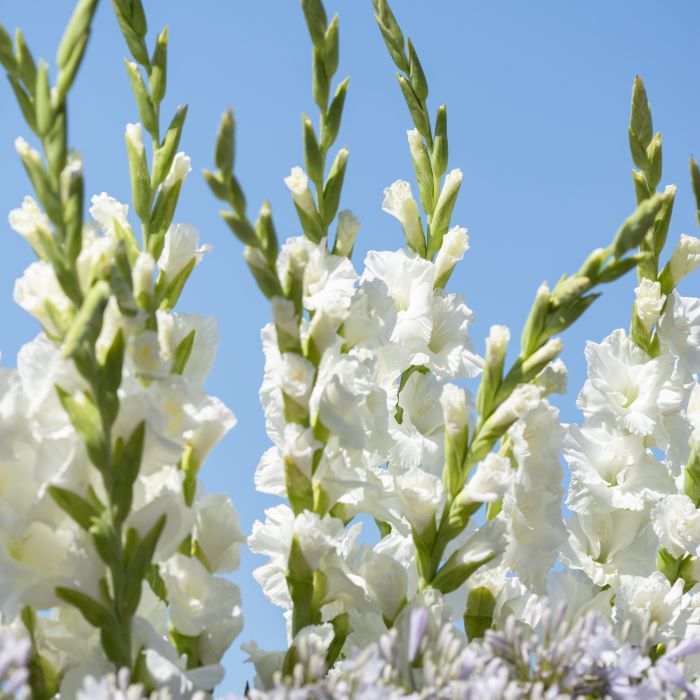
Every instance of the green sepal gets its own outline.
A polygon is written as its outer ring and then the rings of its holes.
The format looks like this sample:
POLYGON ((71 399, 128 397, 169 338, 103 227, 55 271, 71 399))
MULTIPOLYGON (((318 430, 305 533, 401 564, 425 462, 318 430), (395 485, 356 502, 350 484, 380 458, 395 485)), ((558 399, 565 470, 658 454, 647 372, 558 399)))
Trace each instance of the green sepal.
POLYGON ((639 246, 652 225, 661 208, 669 197, 665 194, 654 194, 653 196, 640 203, 633 214, 628 217, 616 233, 612 246, 614 256, 619 259, 628 251, 639 246))
POLYGON ((81 613, 87 622, 94 627, 99 628, 113 620, 112 612, 92 597, 79 591, 65 587, 60 586, 55 589, 56 596, 63 601, 77 608, 81 613))
POLYGON ((247 219, 239 217, 235 213, 225 210, 221 210, 220 215, 234 234, 243 244, 248 245, 257 246, 259 243, 255 230, 247 219))
POLYGON ((51 104, 51 98, 48 74, 48 67, 45 61, 41 60, 37 71, 34 103, 35 108, 37 131, 40 136, 45 136, 49 130, 51 126, 53 118, 53 112, 51 104))
POLYGON ((431 144, 432 138, 428 117, 422 105, 411 84, 407 78, 397 72, 397 79, 415 126, 424 138, 431 144))
POLYGON ((295 515, 299 514, 305 510, 313 510, 314 498, 311 480, 300 470, 291 458, 285 456, 284 463, 284 470, 286 493, 287 498, 295 515))
POLYGON ((438 109, 436 117, 435 132, 435 137, 432 152, 432 161, 435 174, 438 178, 442 176, 447 169, 448 159, 447 113, 446 110, 446 105, 442 104, 438 109))
POLYGON ((496 604, 496 600, 489 588, 481 587, 470 590, 467 601, 466 610, 463 617, 466 636, 470 641, 477 638, 482 638, 484 634, 493 624, 493 616, 496 604))
POLYGON ((329 149, 336 139, 341 123, 343 109, 349 83, 349 78, 345 78, 338 86, 325 118, 322 122, 321 135, 321 148, 325 150, 329 149))
POLYGON ((647 150, 648 167, 645 171, 645 175, 650 192, 654 192, 661 181, 662 169, 662 143, 661 134, 657 133, 648 145, 647 150))
POLYGON ((433 165, 424 142, 422 138, 418 138, 419 143, 410 146, 412 160, 422 206, 427 214, 432 215, 435 206, 433 165))
POLYGON ((405 53, 405 41, 400 28, 386 0, 373 0, 375 12, 375 17, 385 43, 394 62, 401 71, 407 73, 409 69, 409 65, 405 53))
POLYGON ((432 259, 432 256, 439 251, 442 245, 443 238, 449 227, 453 211, 461 185, 461 180, 457 186, 451 189, 446 196, 440 196, 436 204, 436 208, 432 219, 430 225, 428 252, 428 259, 432 259))
POLYGON ((13 44, 10 36, 2 25, 0 25, 0 63, 6 70, 10 74, 14 74, 17 70, 17 63, 13 51, 13 44))
POLYGON ((318 50, 322 51, 325 45, 325 39, 327 24, 327 17, 321 0, 302 0, 302 7, 310 36, 314 45, 318 50))
POLYGON ((310 119, 307 115, 303 115, 304 160, 305 162, 305 168, 311 181, 315 183, 321 183, 323 180, 323 163, 320 149, 312 123, 310 119))
POLYGON ((215 163, 218 169, 224 173, 228 173, 233 169, 235 155, 234 146, 234 135, 235 125, 232 108, 228 108, 220 120, 217 136, 215 155, 215 163))
POLYGON ((127 70, 133 93, 136 99, 140 119, 144 127, 156 141, 158 138, 158 128, 157 113, 151 97, 149 94, 141 73, 137 65, 133 62, 125 61, 127 70))
POLYGON ((195 330, 191 330, 178 345, 175 351, 171 370, 173 374, 181 375, 183 374, 192 352, 196 333, 195 330))
POLYGON ((293 535, 287 567, 286 578, 293 604, 292 621, 292 634, 293 638, 301 629, 314 622, 315 614, 313 603, 314 593, 314 573, 305 559, 296 535, 293 535))
POLYGON ((684 492, 694 503, 696 508, 700 507, 700 456, 697 445, 693 444, 691 447, 686 466, 684 470, 684 492))
POLYGON ((330 88, 330 76, 327 74, 323 58, 323 52, 315 48, 313 51, 312 74, 312 93, 316 104, 322 113, 326 111, 330 88))
POLYGON ((647 252, 641 253, 641 252, 620 260, 616 260, 609 264, 601 271, 596 280, 597 283, 609 283, 619 278, 642 263, 646 260, 652 257, 652 254, 647 252))
POLYGON ((122 329, 119 329, 115 336, 100 365, 98 388, 99 392, 99 403, 106 422, 110 427, 116 419, 119 407, 118 390, 121 385, 125 347, 122 329))
POLYGON ((337 71, 339 59, 339 22, 337 13, 332 19, 326 31, 325 35, 324 46, 322 54, 325 71, 329 78, 333 76, 337 71))
POLYGON ((127 135, 125 138, 128 158, 133 203, 136 214, 143 221, 148 221, 151 213, 152 194, 151 189, 151 180, 145 151, 145 147, 141 143, 141 148, 135 147, 131 142, 127 135))
POLYGON ((433 588, 438 590, 445 594, 452 592, 461 586, 476 570, 490 561, 496 556, 496 553, 492 553, 476 561, 467 563, 459 563, 459 551, 455 551, 452 555, 438 571, 431 584, 433 588))
POLYGON ((49 177, 44 167, 40 157, 35 152, 31 151, 27 154, 20 154, 20 158, 31 181, 39 201, 45 210, 51 221, 60 226, 63 222, 63 210, 59 199, 50 182, 49 177))
POLYGON ((100 412, 88 395, 83 395, 83 400, 79 401, 59 387, 55 386, 59 399, 72 424, 84 443, 91 461, 100 471, 104 472, 109 468, 110 458, 110 448, 103 433, 100 412))
POLYGON ((422 102, 426 102, 429 92, 429 87, 424 72, 417 54, 409 37, 407 41, 409 69, 408 73, 410 78, 411 85, 416 96, 422 102))
POLYGON ((636 76, 634 80, 631 108, 630 122, 629 126, 630 148, 635 165, 645 171, 649 165, 646 155, 646 150, 652 140, 653 132, 652 118, 645 87, 640 77, 636 76))
POLYGON ((700 224, 700 169, 696 161, 695 161, 692 156, 689 159, 689 165, 691 176, 691 182, 696 204, 696 218, 699 226, 700 224))
POLYGON ((57 64, 62 70, 72 61, 76 51, 80 50, 82 45, 90 31, 90 26, 97 6, 98 0, 79 0, 75 7, 74 11, 64 32, 57 51, 57 64))
POLYGON ((16 29, 15 34, 15 54, 17 69, 17 74, 19 78, 23 83, 32 99, 35 95, 35 90, 37 83, 37 67, 31 52, 26 43, 23 35, 20 29, 16 29))
POLYGON ((262 205, 256 222, 255 233, 261 247, 270 266, 274 266, 278 255, 278 241, 276 232, 272 218, 271 210, 269 202, 265 201, 262 205))
POLYGON ((338 209, 346 167, 348 155, 347 149, 341 149, 334 160, 329 172, 328 178, 323 191, 323 220, 326 227, 333 221, 338 209))
POLYGON ((101 513, 91 502, 79 495, 67 489, 54 485, 50 485, 47 490, 55 503, 79 525, 84 531, 89 531, 93 524, 95 519, 100 517, 101 513))
POLYGON ((154 103, 159 104, 163 99, 166 91, 167 77, 167 57, 168 27, 166 26, 157 37, 156 43, 152 57, 149 75, 149 85, 154 103))
POLYGON ((244 249, 244 257, 258 286, 267 299, 277 296, 284 296, 282 288, 275 269, 270 266, 263 253, 257 247, 247 246, 244 249))
POLYGON ((183 483, 183 492, 185 503, 189 507, 193 504, 196 491, 197 477, 201 464, 192 445, 188 443, 184 450, 178 466, 184 472, 185 476, 183 483))
POLYGON ((17 78, 9 72, 7 76, 25 121, 33 132, 37 133, 37 128, 33 101, 22 86, 17 78))
POLYGON ((150 227, 151 233, 148 244, 149 250, 156 261, 160 256, 164 243, 164 236, 166 231, 172 222, 183 180, 179 180, 169 188, 161 188, 155 202, 150 222, 150 227))
MULTIPOLYGON (((141 34, 135 30, 132 24, 132 17, 130 8, 126 7, 129 0, 113 0, 113 4, 119 25, 128 47, 134 59, 144 67, 148 67, 150 64, 147 47, 144 41, 145 33, 141 34), (126 10, 130 11, 128 16, 126 10)), ((137 26, 142 29, 140 18, 143 12, 142 6, 136 13, 137 19, 137 26)))
POLYGON ((540 338, 546 324, 550 308, 550 291, 545 282, 537 290, 536 296, 521 335, 521 354, 526 357, 535 351, 540 342, 540 338))
POLYGON ((66 63, 60 69, 57 76, 55 88, 53 94, 53 103, 55 108, 58 109, 64 105, 66 97, 74 81, 78 70, 81 64, 88 41, 89 37, 89 32, 87 32, 80 37, 66 63))
POLYGON ((179 655, 185 655, 187 659, 187 669, 194 669, 202 666, 199 650, 199 636, 189 636, 178 632, 171 624, 170 631, 170 637, 179 655))
POLYGON ((102 328, 104 311, 108 302, 111 292, 109 285, 106 281, 97 281, 91 288, 85 297, 81 307, 67 334, 62 347, 62 353, 64 357, 71 357, 83 344, 94 345, 102 328))
POLYGON ((174 308, 181 294, 185 284, 196 264, 196 259, 194 256, 172 280, 166 280, 166 287, 161 297, 159 294, 160 304, 160 308, 168 310, 174 308))
POLYGON ((326 656, 326 663, 328 668, 332 668, 335 661, 339 658, 346 640, 351 630, 349 615, 347 612, 338 615, 330 621, 334 631, 334 637, 328 649, 326 656))
POLYGON ((564 306, 561 306, 551 311, 550 315, 544 330, 542 341, 562 332, 571 326, 588 308, 600 295, 599 293, 594 293, 583 296, 564 306))
POLYGON ((153 163, 153 169, 151 185, 154 190, 164 181, 167 176, 178 148, 184 124, 188 109, 186 105, 181 105, 177 109, 169 125, 161 144, 155 151, 153 163))
POLYGON ((152 563, 146 574, 145 578, 154 594, 163 602, 167 603, 167 590, 164 582, 159 572, 158 565, 152 563))
POLYGON ((114 468, 113 500, 117 510, 117 519, 122 523, 130 513, 133 499, 133 486, 139 474, 142 458, 145 439, 145 421, 141 421, 125 442, 122 438, 116 439, 113 462, 114 468))
POLYGON ((306 237, 315 243, 320 243, 323 236, 323 229, 321 220, 317 212, 312 215, 308 214, 300 207, 295 202, 294 205, 303 230, 306 237))
POLYGON ((142 583, 151 565, 158 541, 166 524, 166 515, 163 514, 145 536, 137 540, 137 543, 128 557, 124 579, 123 599, 125 608, 128 615, 135 615, 141 598, 142 583))

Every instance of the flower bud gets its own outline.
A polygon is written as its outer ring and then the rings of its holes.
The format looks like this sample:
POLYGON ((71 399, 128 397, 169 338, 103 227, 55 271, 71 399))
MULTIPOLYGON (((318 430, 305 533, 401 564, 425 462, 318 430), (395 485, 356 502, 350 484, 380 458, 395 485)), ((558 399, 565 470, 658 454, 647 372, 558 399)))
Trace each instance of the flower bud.
POLYGON ((435 260, 435 287, 440 288, 444 287, 448 280, 456 264, 463 259, 464 255, 469 247, 469 242, 467 229, 457 226, 453 226, 444 236, 441 247, 435 260))
POLYGON ((384 190, 384 199, 382 205, 382 209, 400 221, 408 247, 423 257, 425 256, 425 240, 420 216, 417 205, 412 195, 410 184, 404 181, 398 180, 384 190))
POLYGON ((356 218, 350 210, 341 210, 338 216, 338 223, 333 253, 337 255, 349 257, 352 253, 356 237, 361 225, 359 219, 356 218))
POLYGON ((690 236, 686 234, 682 234, 678 245, 674 251, 668 264, 674 288, 683 279, 700 265, 700 239, 690 236))
POLYGON ((163 189, 169 189, 173 187, 178 183, 183 182, 191 170, 191 159, 183 152, 178 152, 175 156, 169 171, 163 183, 163 189))
POLYGON ((133 290, 134 296, 138 303, 142 297, 145 297, 144 301, 152 297, 154 290, 154 286, 153 275, 155 267, 155 261, 150 253, 141 250, 138 255, 132 269, 133 290))
POLYGON ((315 206, 308 182, 308 177, 302 168, 297 166, 291 169, 290 175, 283 180, 291 192, 293 200, 297 207, 309 217, 316 217, 316 210, 315 206))
POLYGON ((661 286, 659 282, 644 278, 635 289, 636 301, 636 313, 644 328, 649 331, 652 327, 659 319, 661 315, 666 297, 661 291, 661 286))

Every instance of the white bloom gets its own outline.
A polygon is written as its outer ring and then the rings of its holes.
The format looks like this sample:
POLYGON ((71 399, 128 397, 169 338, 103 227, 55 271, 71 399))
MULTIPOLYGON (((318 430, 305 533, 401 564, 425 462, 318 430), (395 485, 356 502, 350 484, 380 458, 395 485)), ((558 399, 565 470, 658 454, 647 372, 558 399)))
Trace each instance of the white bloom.
POLYGON ((125 135, 126 139, 133 149, 140 155, 144 151, 144 147, 142 133, 142 125, 139 123, 127 123, 125 131, 125 135))
POLYGON ((195 264, 199 263, 203 257, 211 248, 207 245, 200 246, 199 234, 196 228, 188 224, 172 224, 165 233, 163 249, 158 261, 158 267, 167 277, 171 281, 194 260, 195 264))
POLYGON ((111 237, 115 237, 115 220, 120 227, 126 230, 130 229, 127 217, 128 215, 128 205, 121 203, 104 192, 98 195, 94 195, 91 199, 91 207, 89 212, 93 219, 98 223, 105 234, 111 237))
POLYGON ((179 183, 183 182, 191 170, 191 160, 184 152, 178 152, 174 158, 169 171, 163 183, 163 188, 168 189, 179 183))
POLYGON ((50 264, 42 261, 37 261, 28 266, 21 277, 15 282, 13 297, 15 302, 38 320, 49 334, 55 336, 61 336, 60 330, 55 324, 48 310, 49 304, 55 309, 59 317, 67 320, 72 304, 61 288, 50 264))
POLYGON ((674 290, 669 296, 665 311, 661 319, 658 330, 660 339, 671 348, 672 352, 678 356, 689 373, 700 371, 700 299, 693 297, 682 297, 674 290))
POLYGON ((568 371, 564 363, 561 358, 557 358, 546 366, 536 377, 534 381, 542 389, 544 397, 553 394, 565 394, 567 390, 568 378, 568 371))
POLYGON ((344 255, 349 257, 353 249, 356 237, 359 231, 361 223, 353 214, 350 210, 341 210, 338 215, 338 224, 334 248, 334 252, 340 255, 344 255))
POLYGON ((386 554, 378 553, 367 548, 362 561, 358 569, 358 573, 365 581, 373 597, 377 602, 384 616, 391 621, 395 618, 407 596, 408 576, 405 568, 394 558, 386 554))
POLYGON ((686 234, 682 234, 679 242, 671 257, 669 264, 672 279, 675 286, 683 279, 700 265, 700 239, 690 236, 686 234))
POLYGON ((239 629, 241 624, 240 596, 237 587, 225 579, 211 575, 197 558, 176 554, 160 565, 160 572, 167 590, 171 619, 175 627, 180 633, 190 636, 199 636, 203 631, 216 629, 223 622, 230 619, 238 621, 239 629))
POLYGON ((313 364, 299 354, 291 352, 281 353, 281 361, 279 369, 279 387, 284 394, 292 399, 299 405, 306 406, 313 386, 316 370, 313 364))
POLYGON ((515 472, 509 459, 490 452, 486 457, 477 467, 475 472, 464 488, 465 496, 469 501, 478 502, 494 502, 503 497, 515 476, 515 472))
POLYGON ((687 605, 683 595, 684 580, 680 577, 672 586, 662 573, 655 571, 647 576, 633 576, 621 575, 620 585, 615 598, 615 617, 621 624, 629 619, 633 624, 631 642, 639 644, 641 640, 641 632, 647 621, 655 622, 658 626, 659 638, 667 641, 682 635, 681 628, 679 624, 685 616, 684 610, 687 605))
POLYGON ((418 207, 412 195, 410 184, 405 181, 397 180, 388 188, 384 189, 384 199, 382 205, 383 210, 400 221, 408 245, 414 250, 421 252, 425 250, 425 241, 418 207))
POLYGON ((674 557, 679 558, 688 553, 696 556, 700 556, 700 512, 690 498, 683 494, 672 494, 667 496, 655 506, 652 512, 652 521, 654 530, 659 538, 660 545, 674 557))
POLYGON ((330 254, 326 250, 324 245, 317 245, 311 249, 304 269, 303 284, 303 303, 305 308, 312 311, 321 311, 336 318, 338 323, 343 319, 350 302, 358 276, 348 258, 330 254))
POLYGON ((643 278, 637 288, 635 288, 637 314, 644 327, 648 330, 657 322, 661 315, 666 296, 661 293, 661 286, 659 282, 653 282, 647 278, 643 278))
POLYGON ((196 508, 196 528, 194 536, 199 549, 211 573, 222 573, 232 571, 238 567, 240 559, 239 548, 245 539, 241 531, 237 513, 229 498, 223 493, 206 495, 198 501, 196 508))
POLYGON ((635 510, 642 510, 648 501, 655 501, 675 488, 667 468, 646 451, 642 437, 633 434, 623 433, 611 427, 587 426, 581 429, 577 426, 570 426, 565 441, 564 454, 572 474, 572 479, 567 506, 576 512, 587 512, 592 505, 605 503, 608 507, 635 510))
POLYGON ((360 345, 373 349, 388 342, 394 330, 397 314, 393 299, 389 295, 386 284, 380 279, 364 280, 356 290, 351 300, 348 314, 343 324, 343 337, 350 346, 360 345))
POLYGON ((531 384, 521 384, 516 387, 508 398, 497 408, 488 420, 495 426, 509 426, 516 420, 522 417, 539 405, 541 401, 541 389, 531 384))
POLYGON ((35 200, 29 196, 25 196, 19 209, 15 209, 11 211, 8 218, 10 226, 27 240, 37 254, 41 256, 43 251, 41 240, 52 235, 50 222, 46 214, 42 212, 35 200))
POLYGON ((396 477, 396 484, 403 509, 403 513, 416 531, 420 534, 431 524, 435 523, 435 516, 443 501, 443 485, 441 479, 418 468, 413 468, 396 477))
POLYGON ((294 203, 308 216, 312 217, 316 217, 316 210, 312 195, 309 187, 308 178, 306 174, 299 166, 292 168, 289 176, 283 180, 291 192, 294 203))
POLYGON ((587 342, 585 352, 588 365, 589 377, 577 400, 577 405, 587 418, 612 421, 629 431, 641 435, 653 434, 660 413, 672 410, 676 397, 670 393, 667 397, 661 393, 662 386, 670 379, 672 370, 672 358, 667 354, 651 359, 638 346, 628 339, 623 330, 616 330, 600 344, 587 342))
POLYGON ((423 350, 430 340, 432 331, 432 309, 434 274, 434 267, 431 263, 405 251, 389 252, 370 251, 365 260, 365 269, 361 281, 379 279, 385 283, 394 302, 397 313, 397 320, 391 340, 410 350, 423 350))
POLYGON ((129 358, 136 373, 152 377, 163 376, 166 372, 166 368, 161 357, 158 333, 151 330, 145 330, 135 335, 128 337, 127 344, 127 350, 129 358))
POLYGON ((469 241, 467 229, 459 226, 454 226, 444 235, 441 247, 434 262, 436 270, 435 275, 438 281, 443 279, 450 273, 457 263, 463 259, 464 255, 469 248, 469 241))
POLYGON ((132 271, 133 289, 134 297, 138 300, 143 294, 147 297, 152 297, 154 290, 154 283, 153 276, 155 268, 155 261, 153 257, 150 253, 144 251, 140 251, 133 265, 132 271))
POLYGON ((445 429, 448 434, 454 437, 462 433, 467 425, 470 411, 472 407, 471 398, 466 390, 453 384, 445 384, 442 388, 440 399, 443 415, 445 429))
POLYGON ((446 175, 436 206, 436 212, 444 206, 447 199, 453 195, 456 190, 460 187, 463 175, 461 169, 453 169, 446 175))

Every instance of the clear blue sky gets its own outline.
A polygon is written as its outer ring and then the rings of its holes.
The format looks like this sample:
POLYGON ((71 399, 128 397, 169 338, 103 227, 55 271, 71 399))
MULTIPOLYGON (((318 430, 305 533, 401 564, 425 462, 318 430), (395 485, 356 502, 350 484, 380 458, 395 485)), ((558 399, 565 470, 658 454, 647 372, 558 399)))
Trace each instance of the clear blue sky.
MULTIPOLYGON (((591 249, 606 244, 634 205, 626 132, 633 75, 642 74, 650 95, 655 125, 664 135, 664 183, 678 183, 676 211, 669 240, 674 243, 681 232, 696 233, 687 167, 688 153, 700 153, 700 63, 696 50, 700 5, 689 0, 672 2, 544 1, 537 3, 394 0, 396 15, 417 48, 431 85, 431 110, 444 101, 448 105, 451 167, 461 167, 465 176, 453 221, 468 227, 472 246, 450 285, 465 294, 477 317, 473 333, 479 350, 491 323, 509 324, 516 338, 538 283, 575 270, 591 249)), ((237 168, 254 214, 264 197, 271 200, 278 233, 283 237, 300 233, 282 178, 302 160, 300 112, 315 113, 310 91, 310 47, 297 0, 145 2, 152 38, 165 23, 170 25, 169 81, 163 115, 170 115, 178 103, 189 103, 190 110, 182 144, 192 158, 194 170, 181 198, 177 219, 195 224, 214 249, 192 277, 179 308, 217 316, 223 341, 208 387, 234 410, 240 422, 210 458, 201 473, 209 491, 226 490, 237 504, 246 531, 273 499, 254 493, 253 474, 259 456, 268 445, 257 395, 262 372, 259 330, 270 314, 241 259, 241 247, 217 216, 218 207, 198 173, 211 165, 215 132, 220 114, 231 103, 238 119, 237 168)), ((413 177, 404 133, 411 125, 373 17, 370 0, 327 0, 328 13, 341 13, 341 76, 352 76, 339 145, 349 146, 350 158, 342 206, 351 208, 363 223, 354 261, 359 264, 369 248, 399 248, 403 241, 398 223, 381 212, 382 189, 396 179, 413 177)), ((124 124, 138 119, 122 60, 126 51, 109 3, 102 0, 85 64, 70 100, 71 144, 85 153, 88 193, 104 191, 128 202, 128 169, 123 143, 124 124)), ((560 402, 563 420, 577 420, 574 396, 584 379, 583 344, 586 338, 600 339, 612 329, 628 325, 633 279, 617 282, 564 339, 573 392, 560 402)), ((234 579, 241 586, 247 626, 225 659, 228 672, 223 689, 240 691, 253 670, 241 664, 240 642, 255 638, 264 647, 283 647, 282 615, 265 602, 250 574, 262 561, 246 553, 234 579)), ((12 365, 19 347, 37 332, 36 323, 11 302, 13 283, 33 257, 27 245, 3 223, 0 263, 0 347, 3 367, 12 365)), ((34 52, 51 60, 72 5, 68 0, 3 1, 0 20, 8 29, 21 25, 34 52)), ((0 212, 18 206, 30 187, 12 147, 16 135, 29 136, 6 83, 0 113, 0 160, 3 164, 0 212)), ((684 284, 686 292, 700 293, 697 276, 684 284)))

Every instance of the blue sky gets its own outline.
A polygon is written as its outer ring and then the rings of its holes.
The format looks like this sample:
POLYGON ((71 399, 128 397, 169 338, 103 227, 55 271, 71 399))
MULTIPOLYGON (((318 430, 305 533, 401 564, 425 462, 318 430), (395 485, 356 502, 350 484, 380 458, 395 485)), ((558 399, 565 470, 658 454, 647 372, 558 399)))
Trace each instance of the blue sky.
MULTIPOLYGON (((693 2, 565 2, 545 0, 538 3, 394 0, 394 8, 405 33, 413 39, 429 79, 431 109, 445 101, 449 107, 450 165, 464 170, 464 180, 453 221, 469 228, 471 249, 451 280, 450 289, 463 292, 477 316, 472 335, 480 352, 490 324, 506 323, 517 338, 538 283, 575 271, 591 249, 606 244, 634 206, 626 132, 632 80, 642 74, 651 99, 655 125, 664 135, 664 183, 677 182, 678 193, 669 246, 684 232, 695 234, 694 210, 687 169, 688 153, 700 154, 700 88, 695 47, 700 5, 693 2)), ((195 166, 182 196, 176 219, 195 224, 214 249, 192 277, 179 308, 218 317, 223 344, 207 388, 223 398, 238 416, 239 424, 212 455, 201 473, 209 491, 227 491, 237 505, 246 530, 274 500, 254 492, 252 472, 267 444, 257 393, 262 371, 259 331, 270 315, 242 260, 240 246, 217 216, 218 206, 198 173, 211 164, 218 117, 230 103, 237 118, 237 170, 248 197, 251 215, 269 197, 280 237, 298 235, 299 228, 282 179, 301 160, 301 112, 315 113, 310 91, 310 47, 298 2, 290 0, 167 2, 146 1, 151 41, 164 24, 171 25, 168 91, 162 114, 167 120, 180 102, 191 105, 182 144, 195 166)), ((398 249, 403 241, 398 223, 381 212, 382 189, 396 179, 413 177, 404 131, 411 125, 386 52, 373 20, 370 0, 327 0, 327 10, 340 13, 341 57, 339 76, 352 76, 339 145, 348 145, 350 156, 342 207, 351 208, 363 223, 354 259, 359 266, 367 249, 398 249)), ((138 119, 122 60, 126 52, 108 1, 99 8, 86 61, 70 99, 70 143, 85 154, 88 193, 106 191, 125 202, 129 197, 128 167, 123 142, 124 124, 138 119)), ((584 339, 599 340, 616 327, 628 327, 633 284, 631 276, 609 288, 581 322, 564 337, 571 393, 559 401, 564 421, 578 420, 574 396, 585 378, 584 339)), ((225 659, 228 674, 223 689, 240 692, 252 669, 241 664, 240 642, 252 639, 269 648, 284 646, 282 614, 265 602, 250 574, 263 561, 245 553, 241 568, 233 577, 242 590, 247 627, 225 659)), ((14 281, 33 257, 27 245, 3 223, 0 227, 0 347, 3 367, 12 365, 18 349, 38 331, 35 322, 11 302, 14 281)), ((63 0, 28 0, 2 3, 0 20, 9 30, 21 25, 34 53, 51 60, 73 3, 63 0)), ((0 114, 0 161, 3 165, 0 211, 9 212, 30 188, 12 147, 16 135, 29 136, 6 84, 0 114)), ((680 289, 700 295, 697 276, 680 289)))

